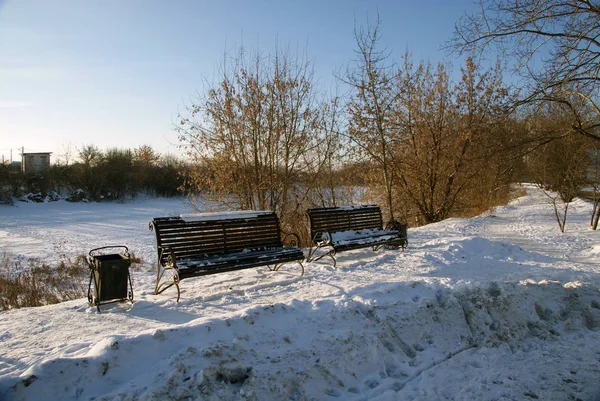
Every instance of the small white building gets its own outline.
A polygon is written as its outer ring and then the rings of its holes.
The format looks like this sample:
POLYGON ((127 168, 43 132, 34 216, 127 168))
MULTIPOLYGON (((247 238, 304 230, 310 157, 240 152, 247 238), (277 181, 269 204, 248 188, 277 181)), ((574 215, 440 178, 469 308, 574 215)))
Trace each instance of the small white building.
POLYGON ((51 152, 26 153, 24 152, 20 155, 22 156, 21 169, 22 173, 33 173, 40 172, 44 170, 49 169, 50 165, 50 158, 51 152))

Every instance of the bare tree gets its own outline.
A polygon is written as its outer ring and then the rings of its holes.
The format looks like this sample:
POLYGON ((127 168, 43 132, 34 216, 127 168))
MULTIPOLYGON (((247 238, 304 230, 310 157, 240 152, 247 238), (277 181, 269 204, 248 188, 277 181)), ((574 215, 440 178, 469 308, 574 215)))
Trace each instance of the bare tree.
POLYGON ((277 50, 266 58, 256 54, 249 59, 241 48, 234 58, 226 58, 221 68, 220 82, 209 87, 188 109, 188 114, 180 117, 178 131, 181 145, 195 163, 188 178, 188 184, 195 193, 204 191, 220 202, 238 208, 277 211, 284 220, 297 211, 308 190, 305 186, 298 185, 302 177, 320 170, 315 164, 314 149, 325 150, 322 146, 323 118, 322 105, 317 101, 311 63, 277 50))
POLYGON ((147 191, 153 187, 154 177, 156 173, 156 167, 161 157, 160 153, 155 152, 151 146, 147 145, 142 145, 133 150, 132 162, 134 167, 132 176, 133 180, 134 191, 144 190, 147 191))
POLYGON ((60 156, 64 162, 64 165, 68 166, 71 162, 72 161, 74 152, 73 145, 71 142, 66 142, 61 145, 62 153, 60 156))
MULTIPOLYGON (((590 164, 589 148, 591 140, 571 131, 570 135, 565 135, 560 139, 550 141, 532 151, 528 156, 528 166, 535 181, 550 200, 560 231, 564 233, 569 205, 578 194, 588 181, 588 172, 590 164)), ((536 135, 535 131, 540 130, 564 132, 570 121, 570 116, 565 116, 568 112, 565 108, 554 105, 549 107, 546 114, 536 114, 530 124, 530 130, 536 135)))
POLYGON ((105 183, 105 175, 101 168, 104 158, 104 154, 97 146, 89 144, 90 145, 83 145, 78 151, 78 156, 80 163, 75 166, 76 170, 74 174, 74 180, 76 185, 86 191, 89 198, 96 200, 102 196, 102 189, 105 183))
POLYGON ((455 50, 481 53, 487 50, 496 50, 514 60, 516 70, 530 83, 520 103, 546 101, 557 102, 567 106, 572 114, 571 130, 600 142, 600 106, 598 99, 600 84, 600 3, 590 0, 480 0, 478 13, 463 16, 456 25, 455 34, 447 47, 455 50), (580 109, 573 104, 573 99, 583 100, 594 113, 592 118, 579 114, 580 109))
POLYGON ((381 21, 378 17, 375 23, 364 28, 355 27, 354 33, 357 47, 355 51, 356 59, 349 64, 342 81, 350 87, 352 92, 347 108, 349 119, 348 136, 356 146, 360 154, 376 164, 384 187, 384 199, 390 219, 394 221, 394 210, 393 201, 394 193, 393 160, 394 156, 392 150, 393 144, 397 139, 398 131, 392 123, 396 97, 395 76, 396 72, 393 65, 389 61, 389 53, 385 50, 379 49, 378 44, 381 37, 381 21))
POLYGON ((399 95, 397 102, 395 121, 401 132, 401 139, 395 148, 395 172, 406 202, 415 206, 420 223, 437 222, 457 213, 461 208, 472 208, 474 200, 471 195, 479 193, 487 194, 498 182, 500 173, 508 175, 501 157, 500 149, 493 147, 500 142, 494 136, 500 132, 498 128, 507 118, 506 104, 507 93, 502 84, 499 68, 483 71, 469 58, 462 70, 462 80, 457 84, 453 84, 444 65, 440 64, 436 67, 422 62, 416 67, 411 63, 409 55, 405 56, 397 82, 399 95))
POLYGON ((122 199, 128 193, 135 195, 136 189, 132 187, 134 183, 133 176, 137 169, 134 169, 133 158, 133 153, 130 149, 110 148, 104 152, 104 157, 101 170, 105 178, 103 189, 102 187, 104 199, 109 200, 117 200, 122 199))
MULTIPOLYGON (((312 189, 312 195, 309 201, 311 206, 322 207, 334 207, 339 206, 341 202, 350 202, 348 192, 344 189, 347 180, 342 175, 342 168, 349 160, 347 139, 341 134, 342 112, 340 98, 336 96, 328 103, 323 105, 322 110, 323 114, 320 145, 312 154, 311 173, 310 185, 312 189)), ((352 179, 352 184, 356 183, 356 179, 352 179)))

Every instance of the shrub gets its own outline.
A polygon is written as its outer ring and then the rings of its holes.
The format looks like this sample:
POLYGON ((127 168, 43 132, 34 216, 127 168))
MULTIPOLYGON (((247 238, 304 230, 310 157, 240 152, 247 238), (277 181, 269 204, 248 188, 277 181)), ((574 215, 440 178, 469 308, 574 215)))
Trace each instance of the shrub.
POLYGON ((13 205, 14 203, 11 191, 8 189, 4 188, 0 188, 0 205, 13 205))
POLYGON ((68 258, 60 261, 57 265, 53 267, 36 259, 28 259, 26 269, 22 265, 22 260, 14 259, 4 254, 0 260, 0 311, 24 307, 39 306, 80 298, 86 296, 88 269, 85 256, 81 255, 72 260, 68 258))

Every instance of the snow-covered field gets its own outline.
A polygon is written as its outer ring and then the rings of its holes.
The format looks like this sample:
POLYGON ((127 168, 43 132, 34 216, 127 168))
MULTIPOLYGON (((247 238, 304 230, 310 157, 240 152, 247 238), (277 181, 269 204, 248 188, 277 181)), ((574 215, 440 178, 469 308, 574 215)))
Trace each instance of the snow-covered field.
POLYGON ((588 229, 590 205, 579 199, 570 207, 566 233, 561 234, 542 193, 528 187, 529 194, 489 214, 470 219, 454 219, 410 230, 407 252, 358 250, 340 254, 336 270, 328 259, 306 264, 306 274, 301 278, 294 263, 272 273, 266 267, 183 280, 181 302, 175 303, 175 289, 153 296, 154 234, 146 227, 152 217, 191 212, 181 200, 149 199, 122 204, 70 204, 61 202, 0 207, 0 252, 55 261, 62 255, 75 255, 99 246, 124 244, 145 260, 145 268, 133 272, 135 299, 133 306, 109 305, 99 314, 82 299, 53 306, 0 312, 0 401, 9 400, 268 400, 600 400, 600 233, 588 229))

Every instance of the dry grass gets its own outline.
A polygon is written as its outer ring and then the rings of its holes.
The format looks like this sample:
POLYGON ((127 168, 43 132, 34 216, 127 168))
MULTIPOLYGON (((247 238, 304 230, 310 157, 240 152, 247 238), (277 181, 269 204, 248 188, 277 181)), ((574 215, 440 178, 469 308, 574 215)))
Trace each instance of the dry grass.
POLYGON ((87 287, 88 267, 85 256, 81 255, 73 259, 62 260, 54 267, 34 259, 29 259, 24 267, 21 260, 14 259, 4 254, 0 260, 0 311, 24 307, 40 306, 80 298, 86 295, 87 287))

